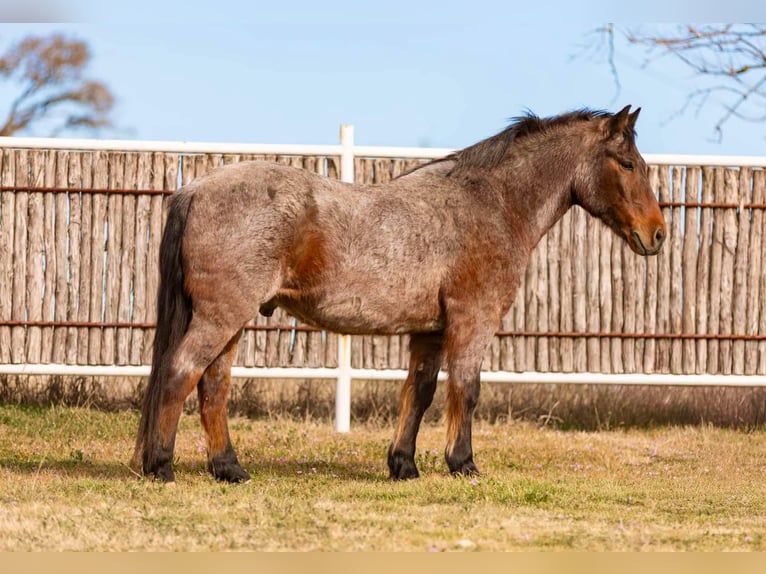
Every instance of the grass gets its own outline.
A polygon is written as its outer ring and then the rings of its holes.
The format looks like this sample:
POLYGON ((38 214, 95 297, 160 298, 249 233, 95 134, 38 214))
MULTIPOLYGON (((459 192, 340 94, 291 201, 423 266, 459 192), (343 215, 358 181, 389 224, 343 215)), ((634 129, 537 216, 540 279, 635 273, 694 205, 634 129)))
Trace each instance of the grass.
POLYGON ((650 430, 564 431, 524 423, 476 424, 474 436, 477 463, 485 474, 477 479, 449 477, 442 456, 445 430, 442 424, 427 424, 421 431, 417 459, 422 478, 397 484, 386 479, 385 453, 392 430, 389 426, 356 424, 349 435, 337 435, 328 423, 233 418, 230 430, 242 461, 254 480, 237 486, 215 483, 204 470, 204 440, 196 416, 183 415, 177 448, 177 483, 173 489, 139 478, 127 466, 138 416, 132 411, 108 413, 82 408, 1 406, 0 417, 0 550, 703 550, 766 550, 766 434, 709 427, 669 427, 650 430))

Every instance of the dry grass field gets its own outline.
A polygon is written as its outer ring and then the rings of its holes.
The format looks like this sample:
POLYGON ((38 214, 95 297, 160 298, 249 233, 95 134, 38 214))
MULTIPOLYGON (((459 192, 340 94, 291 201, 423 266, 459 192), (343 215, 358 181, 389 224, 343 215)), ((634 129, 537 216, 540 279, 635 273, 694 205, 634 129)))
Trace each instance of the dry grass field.
POLYGON ((433 422, 422 428, 417 458, 423 476, 417 481, 395 483, 387 480, 385 453, 391 431, 389 425, 355 424, 350 435, 337 435, 328 422, 234 418, 231 431, 242 462, 254 477, 250 483, 235 486, 216 483, 205 473, 203 439, 197 417, 184 414, 177 444, 177 486, 167 487, 139 478, 127 466, 138 416, 133 411, 110 413, 84 408, 2 406, 0 418, 0 550, 406 550, 429 551, 548 550, 766 550, 766 436, 762 431, 747 432, 709 427, 667 427, 644 430, 563 431, 528 423, 478 423, 475 432, 476 459, 484 475, 475 479, 450 477, 443 461, 444 426, 433 422))

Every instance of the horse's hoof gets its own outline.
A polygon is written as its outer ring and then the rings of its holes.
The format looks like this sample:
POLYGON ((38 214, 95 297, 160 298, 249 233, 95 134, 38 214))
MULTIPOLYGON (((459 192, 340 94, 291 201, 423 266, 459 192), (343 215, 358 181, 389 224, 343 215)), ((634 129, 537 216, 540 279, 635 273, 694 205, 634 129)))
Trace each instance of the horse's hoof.
POLYGON ((419 473, 413 459, 400 453, 393 453, 389 452, 388 460, 388 464, 390 472, 390 478, 394 480, 404 480, 419 478, 419 473))
MULTIPOLYGON (((171 483, 175 481, 173 466, 173 450, 159 446, 155 452, 155 456, 150 458, 146 449, 140 458, 141 462, 141 468, 145 477, 152 477, 155 481, 167 483, 171 483)), ((138 455, 134 458, 138 459, 138 455)))
POLYGON ((237 465, 223 468, 224 469, 217 469, 213 474, 216 480, 224 482, 235 483, 245 483, 250 481, 251 479, 250 475, 241 467, 237 465))
POLYGON ((144 475, 148 477, 153 477, 154 481, 165 483, 174 483, 175 480, 174 471, 171 463, 167 463, 158 465, 153 468, 148 468, 144 467, 144 475))
POLYGON ((240 483, 249 481, 252 477, 240 466, 236 453, 230 444, 226 449, 209 459, 208 464, 208 470, 216 480, 232 483, 240 483))
POLYGON ((208 466, 208 469, 216 480, 224 482, 235 483, 244 483, 250 481, 251 479, 250 475, 236 461, 232 462, 226 461, 211 461, 208 466))
POLYGON ((480 472, 471 458, 462 462, 458 463, 447 461, 451 474, 454 476, 475 477, 480 475, 480 472))

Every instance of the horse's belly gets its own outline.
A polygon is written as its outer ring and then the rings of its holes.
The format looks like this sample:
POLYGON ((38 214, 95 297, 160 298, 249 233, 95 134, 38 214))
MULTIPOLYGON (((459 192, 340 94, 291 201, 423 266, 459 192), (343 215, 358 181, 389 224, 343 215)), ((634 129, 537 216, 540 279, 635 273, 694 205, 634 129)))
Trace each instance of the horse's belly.
POLYGON ((422 298, 409 304, 405 301, 372 295, 350 295, 341 297, 306 297, 300 298, 278 297, 275 302, 293 316, 309 324, 335 332, 353 334, 393 334, 440 331, 445 327, 438 300, 428 301, 422 298))

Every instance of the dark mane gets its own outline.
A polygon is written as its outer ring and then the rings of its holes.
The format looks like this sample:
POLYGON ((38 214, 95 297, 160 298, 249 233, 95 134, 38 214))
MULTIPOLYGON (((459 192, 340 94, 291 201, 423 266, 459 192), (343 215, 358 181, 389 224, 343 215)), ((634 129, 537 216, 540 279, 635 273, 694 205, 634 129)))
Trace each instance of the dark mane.
POLYGON ((426 163, 412 171, 431 164, 447 161, 455 161, 456 165, 450 170, 449 175, 457 174, 466 169, 492 169, 496 167, 503 161, 514 142, 531 134, 544 132, 559 127, 582 121, 591 121, 598 118, 611 117, 611 113, 601 110, 580 109, 553 117, 541 118, 531 112, 527 112, 522 116, 512 118, 510 125, 500 132, 492 136, 442 158, 426 163))

